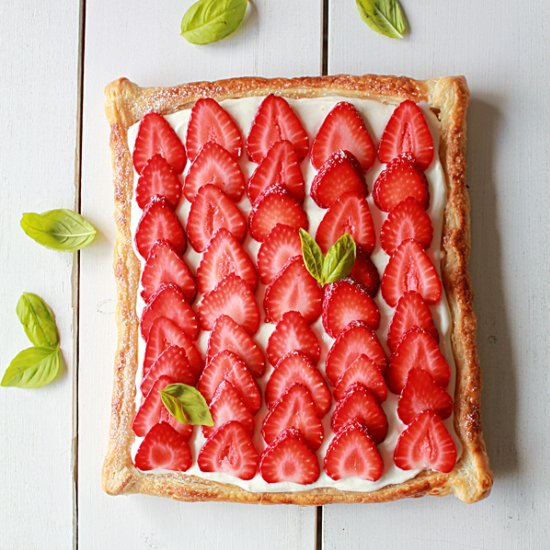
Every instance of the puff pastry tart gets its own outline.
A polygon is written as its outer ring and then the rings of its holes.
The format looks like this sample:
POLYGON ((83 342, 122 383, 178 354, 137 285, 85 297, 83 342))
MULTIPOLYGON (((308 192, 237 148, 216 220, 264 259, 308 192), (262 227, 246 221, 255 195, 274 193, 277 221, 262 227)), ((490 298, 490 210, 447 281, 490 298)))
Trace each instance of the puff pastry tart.
POLYGON ((201 500, 318 505, 336 502, 379 502, 414 496, 454 494, 466 503, 487 496, 493 482, 480 427, 480 379, 468 263, 470 247, 469 206, 465 180, 465 118, 469 94, 462 76, 419 81, 399 76, 337 76, 285 79, 242 78, 186 84, 168 88, 142 88, 123 78, 106 87, 106 112, 110 124, 117 234, 114 263, 118 293, 117 320, 118 334, 109 447, 103 471, 103 485, 108 494, 143 493, 190 501, 201 500), (213 425, 192 426, 172 412, 162 397, 168 385, 189 388, 209 409, 213 425))

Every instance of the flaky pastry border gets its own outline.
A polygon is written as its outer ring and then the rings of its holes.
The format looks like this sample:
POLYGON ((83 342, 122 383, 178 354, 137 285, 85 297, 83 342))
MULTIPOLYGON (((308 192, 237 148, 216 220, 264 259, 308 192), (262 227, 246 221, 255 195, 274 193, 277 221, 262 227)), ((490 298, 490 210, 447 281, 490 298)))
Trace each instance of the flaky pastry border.
POLYGON ((334 76, 291 78, 236 78, 212 82, 199 82, 164 88, 142 88, 124 78, 115 81, 106 87, 106 113, 111 129, 110 140, 114 178, 115 218, 117 233, 114 256, 114 269, 117 286, 117 306, 116 319, 118 332, 109 444, 102 475, 103 487, 108 494, 139 493, 170 497, 185 501, 211 500, 256 503, 312 505, 377 502, 427 495, 445 495, 452 492, 463 501, 474 502, 487 495, 492 485, 492 478, 481 430, 480 415, 481 380, 476 342, 476 323, 468 264, 470 248, 469 200, 465 182, 466 110, 470 94, 464 77, 449 77, 420 81, 403 77, 368 75, 360 76, 338 75, 334 76), (211 97, 219 101, 224 99, 266 95, 272 93, 298 99, 330 95, 373 99, 385 102, 398 102, 406 99, 428 103, 441 122, 440 157, 446 175, 448 194, 442 237, 442 274, 453 323, 451 341, 457 370, 454 410, 455 428, 464 450, 455 467, 449 474, 424 471, 406 482, 388 486, 372 492, 356 492, 325 488, 296 492, 249 492, 235 485, 220 483, 184 473, 153 474, 141 472, 134 467, 130 452, 134 437, 132 423, 135 413, 138 325, 135 307, 140 275, 140 264, 133 251, 130 221, 134 179, 131 155, 127 141, 127 129, 150 111, 167 114, 189 107, 200 97, 211 97))

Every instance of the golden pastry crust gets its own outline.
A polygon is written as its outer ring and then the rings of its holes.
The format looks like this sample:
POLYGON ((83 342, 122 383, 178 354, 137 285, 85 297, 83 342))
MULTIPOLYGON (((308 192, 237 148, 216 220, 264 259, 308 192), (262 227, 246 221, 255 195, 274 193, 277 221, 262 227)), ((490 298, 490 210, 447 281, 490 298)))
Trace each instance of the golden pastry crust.
POLYGON ((118 295, 116 316, 118 333, 109 445, 103 469, 103 487, 108 494, 141 493, 170 497, 186 501, 213 500, 253 503, 320 505, 331 503, 383 502, 408 497, 454 494, 463 501, 474 502, 487 495, 492 485, 492 478, 481 430, 480 415, 481 380, 476 342, 476 323, 468 264, 470 249, 469 202, 465 180, 466 111, 470 95, 464 77, 439 78, 423 81, 402 77, 369 75, 361 76, 339 75, 285 79, 240 78, 211 82, 199 82, 164 88, 142 88, 123 78, 106 87, 106 111, 111 130, 110 138, 114 176, 115 218, 117 233, 114 257, 114 266, 118 295), (127 129, 150 111, 167 114, 189 107, 200 97, 211 97, 219 101, 224 99, 266 95, 271 93, 298 99, 330 95, 365 98, 391 103, 409 99, 418 102, 427 102, 441 122, 440 157, 447 179, 448 197, 444 215, 441 270, 452 318, 451 340, 457 371, 454 411, 455 428, 462 445, 462 454, 453 470, 447 474, 425 471, 403 483, 388 486, 372 492, 355 492, 326 488, 297 492, 249 492, 234 485, 216 482, 183 473, 147 474, 134 468, 130 452, 134 437, 132 426, 135 410, 138 328, 138 320, 135 310, 140 274, 140 264, 133 251, 130 224, 134 177, 131 156, 127 141, 127 129))

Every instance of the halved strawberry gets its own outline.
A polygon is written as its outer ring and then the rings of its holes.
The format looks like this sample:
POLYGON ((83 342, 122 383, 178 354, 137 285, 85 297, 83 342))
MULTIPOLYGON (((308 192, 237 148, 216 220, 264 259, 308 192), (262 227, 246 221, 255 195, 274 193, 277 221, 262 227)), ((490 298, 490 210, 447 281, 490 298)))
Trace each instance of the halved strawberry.
POLYGON ((354 322, 338 335, 327 356, 326 363, 326 374, 332 385, 336 385, 348 367, 361 355, 365 355, 375 363, 381 370, 383 374, 387 364, 387 359, 384 350, 375 333, 361 322, 354 322))
POLYGON ((433 235, 433 227, 429 216, 422 206, 416 199, 409 197, 400 203, 391 210, 381 229, 380 240, 382 247, 389 256, 402 242, 411 238, 417 241, 422 247, 426 249, 430 246, 433 235))
POLYGON ((165 422, 169 424, 177 433, 183 436, 186 441, 190 439, 193 434, 194 430, 194 425, 184 424, 180 423, 177 419, 170 414, 170 412, 162 405, 159 417, 159 423, 165 422))
POLYGON ((334 432, 338 432, 347 422, 355 420, 364 425, 374 442, 378 444, 384 440, 388 431, 388 422, 385 414, 377 399, 373 393, 360 383, 355 383, 348 390, 343 397, 337 404, 332 416, 331 425, 334 432))
POLYGON ((266 240, 274 228, 279 224, 284 224, 293 228, 298 229, 302 227, 307 230, 309 224, 307 216, 305 212, 300 205, 281 185, 275 184, 262 193, 254 205, 249 216, 249 226, 251 236, 256 240, 262 242, 266 240))
POLYGON ((227 350, 224 350, 213 356, 204 369, 197 384, 197 388, 204 397, 207 402, 210 403, 223 379, 229 381, 232 385, 240 394, 243 401, 252 413, 258 412, 261 402, 261 397, 259 387, 246 367, 242 359, 235 354, 227 350))
POLYGON ((203 358, 189 337, 172 321, 165 317, 160 317, 152 322, 147 341, 143 366, 144 377, 150 368, 165 349, 172 345, 176 345, 185 350, 186 355, 193 372, 198 376, 202 370, 204 363, 203 358))
POLYGON ((168 376, 160 376, 154 383, 150 390, 141 404, 134 418, 132 428, 135 434, 139 437, 144 437, 152 427, 159 422, 161 409, 164 407, 159 393, 166 385, 173 383, 173 379, 168 376))
POLYGON ((170 243, 176 254, 182 254, 186 247, 187 241, 184 230, 177 216, 164 199, 156 197, 153 197, 146 207, 138 223, 135 236, 135 241, 136 247, 140 255, 146 260, 151 250, 156 242, 160 240, 164 240, 170 243))
POLYGON ((424 411, 402 432, 398 439, 394 454, 394 463, 403 470, 430 468, 434 470, 446 473, 450 472, 456 463, 457 453, 454 441, 444 424, 437 414, 431 411, 424 411))
POLYGON ((434 324, 430 310, 428 306, 417 292, 411 291, 405 293, 399 300, 389 328, 387 342, 391 352, 396 349, 404 334, 413 328, 421 328, 429 332, 436 342, 439 342, 439 334, 434 324))
POLYGON ((368 294, 365 289, 350 278, 349 278, 329 284, 324 288, 323 309, 322 322, 327 333, 334 338, 353 321, 361 321, 368 327, 374 330, 378 328, 380 321, 380 313, 374 301, 368 294))
POLYGON ((358 247, 356 249, 356 259, 352 270, 350 276, 365 288, 368 294, 373 297, 377 294, 380 283, 380 277, 376 267, 368 255, 364 252, 362 248, 358 247))
POLYGON ((315 404, 318 415, 322 417, 328 412, 331 402, 331 395, 327 385, 320 372, 306 356, 299 352, 291 352, 280 359, 275 368, 265 388, 265 401, 269 407, 281 398, 286 391, 295 383, 304 385, 310 392, 315 404))
POLYGON ((216 429, 207 440, 200 451, 197 460, 199 468, 204 472, 219 472, 231 475, 244 480, 252 479, 258 470, 259 455, 247 431, 239 422, 231 421, 216 429))
POLYGON ((377 481, 382 475, 384 466, 381 456, 374 442, 367 431, 359 422, 352 421, 344 425, 332 440, 327 450, 323 463, 325 472, 334 480, 352 477, 356 477, 370 481, 377 481))
POLYGON ((140 176, 136 188, 136 200, 140 208, 144 209, 152 197, 157 196, 163 197, 171 208, 176 208, 180 200, 182 189, 182 185, 178 176, 165 159, 161 155, 157 154, 152 157, 147 163, 140 176))
POLYGON ((442 291, 442 285, 435 267, 428 255, 415 240, 409 239, 401 244, 393 253, 389 260, 382 277, 381 288, 382 295, 389 306, 395 307, 403 294, 410 291, 416 291, 428 304, 434 304, 440 299, 442 291))
POLYGON ((394 393, 398 394, 403 390, 410 370, 418 366, 430 373, 438 385, 444 387, 448 385, 450 377, 450 368, 439 348, 437 343, 429 333, 419 328, 415 328, 408 331, 403 337, 400 343, 390 359, 390 364, 387 374, 388 387, 394 393))
POLYGON ((323 292, 317 282, 309 273, 305 267, 301 255, 289 260, 280 272, 266 289, 263 303, 266 314, 265 322, 278 323, 287 311, 298 311, 308 323, 314 322, 321 313, 323 292))
POLYGON ((188 201, 193 202, 199 190, 203 185, 210 184, 217 186, 233 201, 239 201, 243 194, 245 186, 245 178, 237 162, 226 149, 214 142, 208 142, 201 149, 198 155, 191 165, 185 177, 183 192, 188 201))
POLYGON ((144 300, 148 301, 161 285, 171 283, 176 285, 181 291, 187 301, 191 304, 195 297, 197 288, 191 271, 181 256, 177 254, 168 241, 160 240, 153 245, 150 251, 143 269, 141 279, 142 290, 141 295, 144 300))
POLYGON ((434 146, 432 137, 421 109, 412 100, 405 100, 396 108, 386 126, 381 139, 378 150, 378 155, 381 161, 387 163, 396 157, 406 153, 414 157, 417 165, 421 170, 425 170, 433 160, 434 146))
POLYGON ((247 142, 247 150, 250 160, 259 164, 275 143, 285 140, 291 143, 300 162, 305 157, 309 148, 309 139, 299 119, 286 100, 281 97, 270 94, 263 100, 257 112, 250 131, 247 142))
POLYGON ((369 254, 373 251, 376 241, 376 235, 370 210, 366 199, 353 193, 344 193, 328 210, 317 228, 316 241, 325 254, 337 239, 346 233, 350 233, 356 244, 369 254))
POLYGON ((294 428, 287 428, 264 451, 261 456, 259 470, 264 480, 269 483, 290 482, 306 485, 315 482, 321 474, 317 457, 307 444, 300 432, 294 428))
POLYGON ((318 338, 300 313, 295 311, 289 311, 284 314, 269 338, 266 350, 271 364, 275 365, 281 357, 292 351, 299 351, 304 354, 315 364, 319 361, 321 351, 318 338))
POLYGON ((324 120, 312 145, 311 162, 317 170, 327 160, 332 153, 342 149, 350 151, 357 159, 364 171, 368 170, 373 164, 375 157, 375 147, 361 116, 353 105, 348 102, 338 102, 324 120))
POLYGON ((174 322, 190 339, 195 339, 198 334, 198 322, 195 313, 191 307, 186 301, 184 296, 177 286, 170 284, 162 284, 157 291, 151 298, 143 310, 140 322, 141 334, 144 339, 147 340, 154 321, 160 317, 165 317, 174 322))
POLYGON ((346 192, 351 192, 363 197, 368 194, 368 189, 362 172, 361 167, 355 157, 349 151, 339 150, 330 155, 322 165, 312 181, 311 188, 311 198, 322 208, 328 208, 346 192))
POLYGON ((279 141, 273 145, 267 154, 253 173, 248 181, 247 192, 250 201, 253 205, 260 195, 266 190, 276 184, 283 186, 295 199, 301 203, 304 199, 305 189, 304 179, 296 153, 290 142, 286 141, 279 141))
POLYGON ((187 153, 190 159, 194 160, 204 145, 209 142, 215 142, 229 152, 232 157, 237 158, 240 156, 243 145, 243 141, 238 126, 224 108, 212 98, 202 98, 197 100, 191 111, 187 130, 186 143, 187 153))
POLYGON ((209 408, 214 422, 214 426, 203 426, 202 429, 204 437, 209 437, 216 429, 229 421, 238 421, 246 430, 251 436, 254 430, 254 419, 252 414, 243 401, 242 396, 228 380, 223 380, 218 387, 210 403, 209 408))
POLYGON ((217 353, 224 351, 234 352, 246 365, 249 371, 256 377, 263 375, 265 370, 265 358, 260 348, 247 332, 229 316, 225 315, 221 315, 216 321, 208 342, 207 355, 207 360, 210 361, 217 353))
POLYGON ((406 384, 399 399, 397 409, 399 418, 406 424, 410 424, 417 415, 425 410, 429 410, 434 412, 443 419, 447 418, 451 415, 453 408, 453 404, 451 396, 440 386, 435 382, 433 378, 426 370, 419 368, 412 368, 409 373, 406 384))
POLYGON ((157 154, 160 154, 168 163, 176 173, 182 173, 186 163, 186 154, 184 146, 173 129, 163 116, 156 113, 148 113, 143 118, 140 124, 135 144, 133 155, 133 164, 137 172, 141 174, 150 159, 157 154))
POLYGON ((260 313, 253 293, 248 285, 239 277, 232 273, 224 278, 214 289, 203 298, 199 307, 198 313, 201 325, 204 330, 212 330, 217 319, 222 315, 227 315, 244 328, 251 335, 257 332, 260 322, 260 313))
POLYGON ((238 208, 217 185, 208 184, 201 187, 189 211, 186 230, 191 244, 197 252, 203 252, 219 229, 225 228, 234 236, 237 241, 242 242, 246 232, 246 220, 238 208))
POLYGON ((373 200, 380 210, 388 212, 394 208, 404 200, 410 197, 416 199, 423 208, 427 209, 429 204, 429 192, 428 183, 424 173, 415 166, 414 161, 410 156, 403 156, 393 159, 379 175, 375 181, 373 191, 373 200))
POLYGON ((261 245, 259 249, 257 259, 258 269, 261 281, 265 284, 269 284, 281 270, 287 261, 291 258, 302 254, 301 247, 301 243, 298 229, 282 224, 277 224, 272 230, 267 238, 261 245))
POLYGON ((197 281, 200 292, 206 294, 212 290, 229 274, 234 273, 246 282, 253 291, 256 287, 257 283, 257 278, 255 266, 237 239, 225 228, 222 228, 217 231, 203 255, 197 270, 197 281))
POLYGON ((360 383, 374 394, 380 403, 387 399, 387 387, 383 376, 379 366, 365 355, 359 355, 346 369, 342 376, 338 381, 334 390, 334 396, 336 400, 341 400, 350 387, 356 383, 360 383))
POLYGON ((147 471, 159 468, 175 471, 185 471, 192 465, 192 453, 185 437, 179 433, 166 422, 162 422, 152 427, 145 437, 137 451, 135 459, 135 467, 143 471, 147 471))

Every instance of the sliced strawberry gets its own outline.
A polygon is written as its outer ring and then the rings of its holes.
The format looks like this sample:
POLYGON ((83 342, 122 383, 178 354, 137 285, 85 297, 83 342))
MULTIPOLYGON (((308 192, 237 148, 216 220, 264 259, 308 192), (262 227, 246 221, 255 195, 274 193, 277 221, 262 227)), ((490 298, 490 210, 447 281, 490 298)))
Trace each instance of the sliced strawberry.
POLYGON ((326 374, 332 385, 336 385, 348 367, 361 355, 365 355, 375 363, 381 370, 383 374, 387 364, 387 359, 383 348, 374 332, 361 322, 354 322, 338 335, 328 354, 326 361, 326 374))
POLYGON ((409 154, 414 158, 419 169, 425 170, 433 160, 434 148, 433 140, 421 109, 412 100, 405 100, 396 108, 387 124, 381 139, 378 150, 378 155, 381 161, 386 163, 403 154, 409 154))
POLYGON ((229 274, 234 273, 246 282, 253 291, 256 287, 257 283, 257 277, 255 267, 251 260, 237 239, 225 228, 221 228, 216 233, 203 255, 197 271, 197 281, 200 292, 206 294, 212 290, 229 274))
POLYGON ((355 280, 364 287, 368 294, 373 297, 377 294, 380 283, 380 277, 376 267, 368 255, 360 247, 356 247, 356 260, 350 275, 355 280))
POLYGON ((145 471, 161 468, 173 471, 185 471, 192 465, 192 453, 185 437, 179 433, 166 422, 162 422, 152 427, 143 440, 136 454, 135 461, 136 468, 145 471))
POLYGON ((368 170, 373 164, 375 157, 375 147, 361 116, 353 105, 348 102, 338 102, 324 120, 312 146, 311 161, 316 170, 335 152, 342 149, 350 151, 358 160, 363 170, 368 170))
POLYGON ((198 382, 197 387, 208 403, 210 403, 223 379, 229 381, 232 385, 240 394, 243 401, 252 413, 256 413, 260 407, 261 401, 260 391, 257 384, 239 356, 227 350, 220 352, 212 357, 207 364, 198 382))
POLYGON ((273 366, 279 361, 281 357, 292 351, 298 351, 304 354, 315 364, 319 362, 321 350, 318 339, 315 334, 301 314, 295 311, 289 311, 284 314, 269 338, 266 350, 268 355, 269 360, 273 366))
POLYGON ((161 240, 156 242, 152 247, 142 272, 141 283, 143 289, 141 293, 142 298, 146 301, 156 292, 161 285, 171 283, 177 286, 181 291, 187 301, 191 304, 195 297, 197 288, 193 277, 191 271, 181 256, 177 254, 168 241, 161 240))
POLYGON ((175 345, 184 349, 190 366, 195 374, 198 376, 202 370, 204 363, 203 358, 189 337, 174 322, 167 318, 163 317, 159 317, 152 323, 147 341, 143 366, 143 371, 144 377, 164 350, 170 346, 175 345))
POLYGON ((159 418, 159 422, 165 422, 169 424, 179 434, 183 436, 186 441, 190 439, 193 434, 194 430, 194 425, 184 424, 180 423, 177 419, 173 417, 167 409, 163 406, 160 413, 159 418))
POLYGON ((173 129, 163 116, 156 113, 149 113, 144 116, 140 124, 135 144, 133 155, 133 164, 137 172, 141 174, 150 159, 159 154, 164 158, 176 173, 182 173, 186 163, 186 154, 184 146, 173 129))
POLYGON ((268 189, 260 196, 250 212, 249 221, 250 233, 255 240, 262 242, 266 240, 274 228, 279 224, 283 224, 296 229, 302 228, 307 229, 309 225, 307 215, 298 202, 281 186, 277 184, 268 189))
POLYGON ((165 317, 174 322, 190 338, 194 340, 198 334, 198 322, 195 313, 191 307, 186 301, 184 296, 177 286, 171 284, 163 284, 151 298, 143 310, 140 322, 141 333, 143 338, 147 340, 154 321, 160 317, 165 317))
POLYGON ((132 428, 135 434, 139 437, 145 436, 150 429, 159 422, 161 409, 165 406, 161 402, 160 392, 166 385, 173 383, 173 379, 168 376, 160 376, 155 382, 140 406, 134 418, 132 428))
POLYGON ((311 198, 322 208, 328 208, 341 197, 340 196, 347 192, 352 192, 360 196, 366 196, 368 192, 367 186, 362 172, 361 167, 353 155, 348 151, 339 150, 330 155, 322 165, 312 181, 311 188, 311 198))
POLYGON ((349 233, 357 244, 369 255, 373 250, 376 242, 376 235, 370 210, 366 199, 353 193, 345 193, 329 208, 319 225, 316 235, 317 242, 324 253, 345 233, 349 233))
POLYGON ((227 315, 244 328, 249 334, 253 335, 258 329, 260 322, 260 313, 253 293, 248 285, 241 278, 234 274, 230 274, 213 290, 204 297, 199 307, 198 313, 201 325, 204 330, 212 330, 217 319, 222 315, 227 315))
POLYGON ((140 176, 136 188, 136 200, 140 208, 144 209, 152 197, 156 196, 164 198, 171 208, 176 208, 180 200, 182 189, 182 185, 178 176, 165 159, 161 155, 157 154, 152 157, 147 163, 140 176))
POLYGON ((209 408, 214 422, 214 426, 203 426, 202 429, 204 437, 209 437, 217 428, 230 421, 238 421, 246 430, 251 436, 254 430, 254 418, 250 411, 244 403, 241 395, 228 380, 223 380, 218 387, 210 403, 209 408))
POLYGON ((236 205, 215 185, 209 184, 201 187, 196 196, 195 200, 192 204, 188 215, 187 226, 187 231, 190 243, 197 252, 203 252, 219 229, 224 228, 232 234, 238 242, 242 242, 246 232, 246 221, 243 215, 236 205))
POLYGON ((378 328, 380 321, 380 314, 378 308, 373 300, 368 294, 364 288, 351 279, 349 278, 327 285, 324 289, 323 308, 322 322, 327 333, 334 338, 353 321, 361 321, 368 327, 374 330, 378 328))
POLYGON ((408 331, 403 337, 400 343, 390 359, 390 366, 387 372, 387 380, 389 389, 394 393, 399 394, 403 389, 410 371, 418 366, 430 373, 438 385, 444 387, 448 385, 450 377, 450 368, 439 348, 437 343, 429 333, 419 328, 415 328, 408 331))
POLYGON ((293 384, 272 407, 265 417, 262 429, 262 434, 267 444, 271 443, 278 437, 281 432, 290 427, 297 428, 301 433, 310 447, 314 450, 319 448, 324 438, 324 431, 322 423, 318 416, 317 411, 309 390, 301 384, 293 384))
POLYGON ((207 360, 209 361, 218 353, 224 351, 230 351, 237 355, 246 365, 249 371, 256 377, 263 375, 265 370, 265 358, 260 348, 247 332, 229 316, 225 315, 221 315, 216 321, 213 329, 210 335, 207 351, 207 360))
POLYGON ((281 97, 270 94, 263 100, 254 119, 247 141, 247 150, 250 160, 259 164, 275 143, 285 140, 291 143, 300 162, 305 157, 309 148, 309 138, 299 119, 286 100, 281 97))
POLYGON ((351 421, 344 425, 332 440, 327 450, 323 464, 325 472, 334 480, 356 477, 370 481, 377 481, 382 475, 384 465, 378 449, 365 428, 358 422, 351 421))
POLYGON ((156 242, 160 240, 164 240, 168 242, 177 254, 181 255, 185 249, 187 242, 184 230, 177 216, 164 199, 155 197, 147 205, 138 223, 135 236, 135 241, 136 247, 140 255, 146 260, 151 250, 156 242))
POLYGON ((229 152, 232 157, 237 158, 240 156, 243 145, 243 141, 238 126, 224 108, 214 100, 210 98, 202 98, 197 100, 191 111, 187 130, 186 143, 187 152, 190 159, 194 160, 204 145, 209 142, 214 142, 222 147, 229 152))
POLYGON ((252 479, 258 470, 259 455, 247 431, 239 422, 231 421, 216 429, 206 441, 198 455, 197 462, 202 472, 219 472, 231 475, 246 480, 252 479))
POLYGON ((302 257, 298 256, 289 260, 281 271, 265 290, 264 307, 266 314, 266 322, 275 323, 279 322, 287 311, 298 311, 308 323, 314 322, 321 313, 323 292, 317 282, 309 273, 303 263, 302 257))
POLYGON ((414 198, 423 208, 427 209, 429 204, 429 191, 427 179, 424 174, 416 167, 412 158, 408 156, 402 156, 392 160, 387 166, 378 176, 374 184, 373 193, 373 200, 380 210, 388 212, 394 208, 400 203, 408 198, 414 198))
POLYGON ((384 440, 388 431, 388 422, 385 414, 377 399, 373 393, 360 383, 356 383, 348 389, 343 398, 337 404, 332 416, 331 425, 334 432, 338 432, 347 422, 355 420, 364 425, 374 442, 378 444, 384 440))
POLYGON ((393 252, 382 276, 381 291, 385 301, 394 308, 403 294, 410 291, 416 291, 428 304, 434 304, 440 299, 442 291, 442 285, 435 267, 428 255, 415 240, 410 239, 404 242, 393 252))
POLYGON ((306 485, 315 482, 321 474, 317 457, 307 444, 300 432, 294 428, 288 428, 281 433, 278 438, 269 445, 262 454, 259 469, 264 480, 269 483, 290 482, 306 485))
POLYGON ((452 470, 456 462, 457 455, 456 446, 450 434, 437 414, 431 411, 424 411, 402 432, 398 439, 394 454, 394 463, 403 470, 430 468, 437 471, 447 473, 452 470))
POLYGON ((264 240, 259 248, 257 262, 261 281, 265 284, 269 284, 281 270, 287 261, 291 258, 302 254, 301 245, 298 229, 282 224, 277 224, 272 230, 266 240, 264 240))
POLYGON ((389 328, 387 342, 391 352, 396 349, 404 334, 413 328, 421 328, 429 332, 436 342, 439 342, 439 334, 434 324, 430 310, 428 306, 417 292, 411 291, 405 293, 399 300, 389 328))
POLYGON ((310 392, 315 404, 318 415, 322 417, 328 412, 331 402, 331 397, 329 389, 320 372, 306 356, 299 352, 291 352, 282 358, 277 364, 265 388, 265 398, 266 402, 269 407, 281 398, 286 391, 295 383, 304 385, 310 392))
POLYGON ((433 227, 429 216, 418 201, 410 197, 400 203, 391 210, 381 229, 380 239, 382 248, 390 255, 404 241, 410 239, 414 239, 425 249, 429 247, 431 243, 433 235, 433 227))
POLYGON ((347 368, 337 383, 334 392, 335 399, 341 400, 349 388, 356 383, 360 383, 374 394, 380 403, 387 399, 387 387, 379 366, 365 355, 359 355, 347 368))
POLYGON ((248 182, 247 193, 251 203, 254 204, 260 195, 266 190, 276 184, 283 186, 297 201, 302 202, 305 194, 305 187, 304 178, 300 167, 299 160, 291 143, 287 141, 279 141, 273 145, 265 157, 253 173, 248 182))
POLYGON ((453 408, 452 398, 446 391, 437 384, 428 372, 420 368, 412 368, 409 373, 406 384, 399 399, 397 409, 399 418, 406 424, 410 424, 417 415, 425 410, 429 410, 434 412, 443 419, 447 418, 451 415, 453 408))

